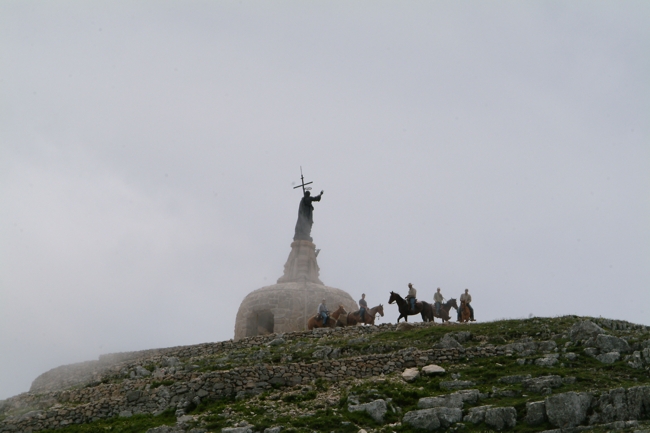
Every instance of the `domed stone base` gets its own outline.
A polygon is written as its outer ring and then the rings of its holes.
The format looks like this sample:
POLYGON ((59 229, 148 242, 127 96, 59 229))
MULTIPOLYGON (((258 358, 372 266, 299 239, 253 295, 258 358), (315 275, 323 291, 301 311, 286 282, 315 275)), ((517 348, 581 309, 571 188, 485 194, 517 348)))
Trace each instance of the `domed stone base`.
POLYGON ((256 290, 248 294, 241 303, 236 317, 235 332, 234 340, 250 336, 306 330, 307 320, 316 314, 318 305, 324 298, 330 311, 336 310, 342 304, 347 312, 359 310, 357 304, 349 294, 342 290, 310 282, 287 282, 264 287, 256 290))

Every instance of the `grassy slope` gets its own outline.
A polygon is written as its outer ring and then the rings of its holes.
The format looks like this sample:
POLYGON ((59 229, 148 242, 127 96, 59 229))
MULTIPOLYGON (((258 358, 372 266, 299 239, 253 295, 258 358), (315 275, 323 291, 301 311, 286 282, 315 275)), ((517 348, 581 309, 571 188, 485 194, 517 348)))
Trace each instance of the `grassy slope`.
MULTIPOLYGON (((542 400, 545 396, 528 393, 519 384, 509 385, 498 382, 499 377, 529 373, 534 377, 550 374, 576 378, 575 382, 566 384, 552 392, 583 391, 600 392, 615 388, 650 384, 650 376, 647 370, 630 368, 623 360, 607 366, 583 354, 583 347, 571 344, 566 337, 567 329, 580 319, 573 316, 557 318, 538 318, 523 320, 508 320, 467 325, 424 327, 402 332, 377 332, 352 341, 333 335, 323 337, 317 343, 312 339, 294 339, 288 344, 282 346, 246 349, 216 357, 191 360, 204 371, 228 368, 234 365, 259 362, 281 363, 311 360, 311 355, 317 344, 342 348, 343 358, 368 353, 383 353, 408 347, 429 348, 447 332, 471 331, 473 339, 464 343, 465 347, 482 344, 505 344, 529 337, 539 341, 553 339, 562 354, 562 348, 579 355, 573 363, 560 356, 562 364, 554 367, 541 367, 528 363, 520 365, 516 355, 490 358, 476 358, 457 364, 441 364, 448 372, 442 377, 422 377, 408 385, 397 375, 336 383, 318 381, 310 385, 278 389, 244 400, 222 400, 204 403, 192 412, 196 419, 192 424, 205 427, 210 431, 220 432, 221 428, 245 421, 255 425, 253 430, 261 431, 266 427, 285 425, 285 431, 306 432, 318 431, 355 432, 362 428, 379 432, 412 432, 408 426, 396 425, 403 413, 417 408, 418 398, 450 393, 439 388, 440 380, 450 380, 451 373, 460 374, 460 380, 472 380, 483 394, 509 390, 514 397, 494 397, 481 401, 475 405, 514 406, 518 413, 518 424, 514 431, 540 431, 552 428, 549 424, 533 428, 523 424, 526 402, 542 400), (380 398, 391 399, 385 423, 381 426, 363 413, 347 412, 348 396, 363 402, 380 398)), ((173 416, 168 413, 159 417, 145 416, 99 421, 91 424, 71 426, 56 431, 62 433, 127 432, 144 432, 149 428, 164 424, 173 425, 173 416)), ((631 345, 649 339, 650 331, 646 328, 642 330, 606 331, 610 334, 626 338, 631 345)), ((469 422, 463 430, 467 432, 490 431, 485 425, 474 426, 469 422)), ((539 353, 528 359, 539 358, 539 353)))

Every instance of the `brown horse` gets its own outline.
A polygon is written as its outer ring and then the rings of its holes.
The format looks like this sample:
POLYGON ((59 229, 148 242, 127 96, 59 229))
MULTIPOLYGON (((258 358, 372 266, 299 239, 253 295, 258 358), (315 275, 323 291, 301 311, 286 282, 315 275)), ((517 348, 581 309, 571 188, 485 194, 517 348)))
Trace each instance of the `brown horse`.
POLYGON ((361 323, 365 324, 374 325, 376 314, 380 314, 380 316, 384 317, 383 305, 381 304, 365 311, 363 323, 361 320, 360 311, 353 312, 348 314, 348 319, 347 323, 349 327, 361 323))
POLYGON ((307 326, 310 331, 315 328, 319 328, 328 327, 333 328, 337 326, 338 319, 341 314, 345 314, 346 312, 343 306, 344 305, 340 305, 338 309, 330 314, 327 322, 327 326, 324 326, 322 319, 320 319, 319 315, 315 315, 311 317, 308 321, 307 326))
POLYGON ((465 323, 469 321, 471 316, 470 311, 465 301, 461 301, 460 310, 461 314, 461 318, 460 322, 465 323))

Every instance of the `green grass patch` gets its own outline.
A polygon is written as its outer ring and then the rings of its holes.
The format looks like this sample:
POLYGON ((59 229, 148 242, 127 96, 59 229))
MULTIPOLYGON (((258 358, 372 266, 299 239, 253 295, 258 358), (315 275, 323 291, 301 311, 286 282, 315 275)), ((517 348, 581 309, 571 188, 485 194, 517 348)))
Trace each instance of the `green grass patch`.
POLYGON ((153 389, 157 388, 161 386, 169 386, 174 384, 174 381, 170 380, 164 380, 162 381, 153 381, 151 384, 151 388, 153 389))
POLYGON ((55 430, 51 429, 39 431, 41 433, 104 433, 108 432, 113 433, 142 433, 149 429, 163 425, 175 425, 176 419, 172 410, 169 410, 158 416, 148 415, 136 415, 126 418, 113 418, 91 422, 92 423, 71 425, 55 430))
POLYGON ((316 399, 317 393, 314 389, 312 391, 308 391, 304 393, 294 394, 289 394, 282 397, 282 401, 289 403, 297 403, 316 399))

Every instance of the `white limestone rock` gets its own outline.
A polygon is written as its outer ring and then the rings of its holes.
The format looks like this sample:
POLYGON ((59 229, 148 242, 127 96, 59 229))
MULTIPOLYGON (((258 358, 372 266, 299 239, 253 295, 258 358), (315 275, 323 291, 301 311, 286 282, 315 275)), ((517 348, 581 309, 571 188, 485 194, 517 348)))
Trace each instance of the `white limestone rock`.
POLYGON ((387 406, 386 401, 382 399, 379 399, 368 403, 353 405, 348 405, 348 411, 353 412, 365 412, 372 417, 375 421, 379 423, 383 423, 384 417, 387 411, 387 406))
POLYGON ((568 352, 564 354, 564 357, 570 361, 575 361, 578 357, 579 356, 575 353, 571 352, 568 352))
POLYGON ((462 410, 458 408, 439 407, 437 408, 433 408, 440 422, 442 427, 448 427, 458 422, 462 421, 462 410))
POLYGON ((415 328, 415 325, 412 324, 407 322, 402 322, 398 324, 396 328, 396 331, 406 331, 411 330, 415 328))
POLYGON ((522 383, 523 381, 531 378, 530 374, 526 375, 516 375, 506 376, 499 378, 499 382, 509 384, 513 384, 522 383))
POLYGON ((458 341, 448 334, 446 334, 436 343, 432 346, 437 349, 462 349, 463 347, 458 341))
POLYGON ((522 381, 522 385, 524 389, 531 392, 540 393, 545 392, 545 390, 548 390, 562 386, 563 382, 561 377, 557 375, 550 375, 546 376, 541 376, 536 378, 526 379, 522 381))
POLYGON ((478 402, 481 397, 481 395, 478 389, 466 389, 460 390, 453 393, 460 396, 464 403, 474 404, 478 402))
POLYGON ((620 358, 620 353, 618 352, 612 351, 614 352, 603 353, 595 356, 596 359, 605 364, 611 364, 619 360, 620 358))
POLYGON ((605 334, 605 330, 600 327, 589 320, 579 322, 575 323, 569 330, 568 335, 571 341, 575 342, 583 340, 591 337, 595 337, 600 334, 605 334))
POLYGON ((464 422, 471 422, 477 424, 484 422, 485 418, 485 414, 487 410, 493 406, 491 405, 483 405, 485 406, 474 407, 469 409, 467 415, 463 419, 464 422))
POLYGON ((316 349, 312 354, 312 358, 325 359, 329 356, 328 355, 334 350, 329 346, 317 346, 316 349))
POLYGON ((526 415, 524 421, 527 425, 534 426, 542 424, 546 419, 545 401, 537 401, 535 402, 526 402, 526 415))
POLYGON ((431 364, 422 368, 422 373, 429 375, 445 374, 446 370, 442 367, 435 364, 431 364))
POLYGON ((243 427, 232 427, 222 428, 221 431, 223 433, 253 433, 253 431, 251 427, 247 426, 243 427))
POLYGON ((461 408, 463 407, 464 403, 461 395, 456 393, 452 394, 433 397, 429 397, 421 398, 418 402, 418 408, 421 409, 438 407, 461 408))
POLYGON ((563 428, 570 428, 575 427, 583 423, 587 416, 587 411, 591 403, 593 396, 589 393, 584 393, 569 392, 550 396, 545 399, 545 404, 546 414, 549 421, 553 426, 563 428))
POLYGON ((557 354, 549 354, 549 355, 539 358, 534 361, 535 365, 545 367, 551 367, 558 363, 558 359, 559 355, 557 354))
POLYGON ((438 429, 441 424, 434 407, 429 409, 424 409, 406 412, 402 420, 402 424, 407 424, 415 428, 430 431, 438 429))
POLYGON ((638 386, 629 388, 626 393, 627 399, 627 410, 629 419, 646 419, 650 418, 650 385, 643 386, 638 386))
POLYGON ((403 423, 411 425, 413 427, 429 431, 437 429, 440 427, 448 427, 462 420, 462 410, 458 408, 436 407, 437 408, 432 408, 410 411, 405 414, 402 420, 403 423))
POLYGON ((402 374, 402 378, 407 382, 411 382, 419 378, 420 374, 420 373, 417 367, 412 367, 414 368, 406 368, 402 374))
POLYGON ((170 426, 164 425, 158 427, 152 428, 147 430, 146 433, 185 433, 185 429, 181 427, 177 426, 170 426))
POLYGON ((596 338, 595 342, 596 346, 604 352, 616 352, 623 353, 631 351, 629 344, 624 340, 615 336, 600 334, 596 338))
POLYGON ((444 381, 439 384, 440 388, 450 390, 457 390, 470 388, 476 385, 475 382, 471 381, 454 380, 452 381, 444 381))
POLYGON ((487 409, 485 415, 485 424, 499 430, 506 428, 514 428, 516 425, 516 421, 517 413, 515 407, 494 407, 487 409))

